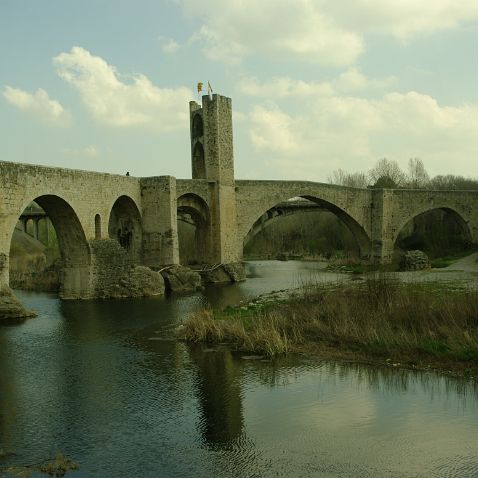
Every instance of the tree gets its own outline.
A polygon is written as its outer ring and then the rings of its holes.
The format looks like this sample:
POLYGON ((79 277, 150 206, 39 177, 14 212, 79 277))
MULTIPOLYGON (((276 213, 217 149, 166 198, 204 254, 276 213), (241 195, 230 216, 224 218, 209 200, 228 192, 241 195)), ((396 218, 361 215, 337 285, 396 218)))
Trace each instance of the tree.
POLYGON ((376 163, 375 167, 369 170, 369 180, 373 187, 385 187, 379 184, 393 184, 393 186, 386 186, 389 187, 400 187, 404 185, 406 176, 396 161, 383 158, 376 163))
POLYGON ((367 175, 363 172, 348 173, 339 168, 333 172, 328 178, 329 183, 350 187, 361 188, 366 188, 368 184, 368 180, 367 175))
POLYGON ((394 180, 392 179, 388 176, 382 176, 370 187, 373 189, 394 189, 398 187, 394 180))
POLYGON ((410 158, 408 164, 408 169, 407 186, 414 189, 418 189, 425 188, 429 186, 430 180, 429 176, 425 168, 422 160, 418 158, 410 158))
POLYGON ((466 178, 462 176, 448 175, 437 175, 430 180, 430 189, 439 190, 478 190, 478 179, 470 178, 466 178))

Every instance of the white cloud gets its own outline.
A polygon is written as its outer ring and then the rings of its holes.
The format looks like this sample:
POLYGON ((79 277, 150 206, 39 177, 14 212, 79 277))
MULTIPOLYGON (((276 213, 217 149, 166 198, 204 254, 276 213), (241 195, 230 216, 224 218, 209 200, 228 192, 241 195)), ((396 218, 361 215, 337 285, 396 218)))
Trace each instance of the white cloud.
POLYGON ((177 43, 174 39, 167 37, 160 36, 158 39, 159 40, 162 51, 166 53, 171 54, 177 51, 180 47, 179 43, 177 43))
POLYGON ((415 37, 443 30, 456 28, 478 19, 478 3, 474 0, 350 0, 344 1, 328 0, 231 0, 224 2, 218 0, 179 0, 187 15, 200 17, 202 25, 192 38, 203 43, 205 53, 209 58, 230 63, 237 63, 247 56, 260 54, 269 58, 290 58, 330 66, 353 65, 364 50, 365 38, 369 33, 390 36, 402 41, 410 41, 415 37))
POLYGON ((319 2, 308 0, 233 0, 226 2, 218 0, 204 0, 200 3, 193 0, 182 0, 183 7, 188 14, 203 18, 203 25, 194 37, 204 43, 204 52, 209 58, 230 63, 239 62, 244 56, 259 53, 279 58, 288 57, 326 65, 341 66, 353 63, 363 51, 363 42, 359 35, 341 28, 332 17, 324 15, 319 2))
POLYGON ((85 49, 76 46, 68 53, 62 53, 54 58, 59 76, 76 88, 81 96, 83 103, 96 120, 107 125, 120 127, 137 126, 146 126, 161 131, 168 131, 176 129, 185 128, 188 124, 189 113, 187 108, 188 102, 193 96, 192 90, 184 87, 174 88, 163 88, 156 86, 144 75, 137 75, 132 77, 129 83, 122 81, 118 72, 102 58, 93 55, 85 49))
POLYGON ((457 173, 465 174, 473 170, 478 152, 476 138, 478 131, 478 106, 467 105, 456 107, 442 106, 432 97, 412 91, 405 94, 395 92, 386 94, 377 100, 350 96, 327 95, 303 99, 295 113, 288 112, 287 105, 278 106, 273 102, 255 106, 250 113, 251 124, 250 139, 257 153, 284 176, 298 178, 307 178, 324 180, 331 171, 340 168, 350 171, 367 170, 381 157, 396 159, 405 166, 409 157, 421 157, 432 174, 457 173))
POLYGON ((77 156, 91 158, 97 158, 100 154, 98 149, 95 146, 92 145, 77 149, 73 148, 67 148, 63 149, 63 153, 64 153, 71 156, 77 156))
POLYGON ((321 95, 332 95, 334 92, 334 86, 329 82, 308 82, 285 77, 277 77, 267 82, 260 82, 256 79, 251 77, 245 77, 239 82, 238 87, 240 93, 245 95, 265 98, 285 98, 293 96, 296 97, 309 97, 316 94, 321 95))
POLYGON ((302 149, 297 137, 296 133, 300 128, 300 118, 293 118, 279 109, 280 108, 273 104, 267 107, 261 106, 257 106, 252 110, 251 117, 252 122, 259 127, 250 130, 252 143, 260 150, 267 150, 275 152, 293 154, 300 153, 302 149))
POLYGON ((349 68, 339 76, 337 80, 335 80, 334 84, 337 90, 348 93, 351 92, 355 92, 368 89, 368 90, 375 89, 382 89, 390 86, 396 83, 397 81, 396 77, 391 76, 381 79, 371 79, 362 74, 360 71, 355 68, 349 68))
POLYGON ((432 33, 438 31, 456 28, 478 19, 478 2, 471 0, 353 0, 346 2, 340 2, 329 0, 325 2, 325 9, 328 15, 337 19, 343 27, 356 31, 389 35, 401 40, 411 40, 414 36, 432 33))
POLYGON ((347 93, 356 92, 362 90, 382 90, 396 83, 396 78, 392 77, 388 77, 383 79, 371 79, 367 77, 355 68, 349 68, 341 74, 335 79, 328 81, 319 82, 299 80, 286 77, 275 77, 268 81, 261 82, 255 78, 251 77, 244 77, 238 82, 237 87, 240 93, 244 95, 265 98, 287 98, 292 97, 300 99, 316 96, 332 96, 338 93, 347 93))
POLYGON ((11 86, 6 86, 2 94, 9 103, 23 112, 34 118, 38 119, 52 125, 66 127, 71 124, 71 114, 56 100, 51 99, 46 91, 40 88, 34 94, 11 86))

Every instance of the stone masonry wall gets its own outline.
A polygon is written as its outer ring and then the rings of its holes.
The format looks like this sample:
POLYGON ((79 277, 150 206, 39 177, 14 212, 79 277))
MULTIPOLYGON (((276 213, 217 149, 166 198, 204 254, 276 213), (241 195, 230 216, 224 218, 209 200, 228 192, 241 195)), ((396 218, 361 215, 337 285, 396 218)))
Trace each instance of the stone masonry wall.
POLYGON ((116 240, 110 239, 105 239, 101 240, 94 240, 90 241, 90 245, 92 252, 91 278, 93 286, 92 291, 92 297, 100 297, 110 295, 111 288, 114 288, 118 281, 131 267, 131 263, 127 253, 119 244, 116 240))

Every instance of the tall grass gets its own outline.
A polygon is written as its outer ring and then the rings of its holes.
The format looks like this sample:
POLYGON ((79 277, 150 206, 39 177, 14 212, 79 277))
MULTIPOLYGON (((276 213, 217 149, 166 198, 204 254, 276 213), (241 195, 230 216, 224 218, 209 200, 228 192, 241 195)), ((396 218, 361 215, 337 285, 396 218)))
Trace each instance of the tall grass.
POLYGON ((326 285, 304 287, 301 293, 293 297, 289 301, 258 310, 252 308, 245 313, 241 310, 225 312, 202 311, 190 317, 179 331, 179 337, 187 341, 216 343, 225 342, 233 344, 237 349, 272 356, 294 350, 311 343, 317 343, 344 350, 357 351, 367 355, 384 356, 399 353, 418 359, 425 357, 444 358, 478 364, 478 290, 458 291, 435 289, 423 284, 402 284, 381 273, 377 273, 359 284, 341 283, 334 286, 326 285))

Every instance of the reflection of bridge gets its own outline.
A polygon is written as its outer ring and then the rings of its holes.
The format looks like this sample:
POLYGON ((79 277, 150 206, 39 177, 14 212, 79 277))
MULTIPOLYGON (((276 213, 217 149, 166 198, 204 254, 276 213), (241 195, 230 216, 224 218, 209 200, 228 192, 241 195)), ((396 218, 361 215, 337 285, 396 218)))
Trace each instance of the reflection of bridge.
POLYGON ((362 257, 378 262, 389 262, 399 231, 411 220, 418 215, 434 209, 443 209, 454 215, 471 241, 478 242, 478 191, 373 190, 351 188, 304 181, 269 181, 235 180, 233 162, 232 115, 230 99, 217 95, 203 97, 202 106, 194 102, 190 104, 192 168, 192 180, 180 180, 167 176, 140 178, 0 162, 0 287, 8 287, 10 242, 15 225, 27 205, 34 201, 45 211, 55 228, 63 260, 63 297, 97 297, 132 264, 141 264, 151 267, 179 263, 177 218, 186 215, 197 227, 197 250, 203 263, 233 263, 241 261, 244 241, 249 232, 261 223, 262 218, 286 213, 296 207, 325 209, 337 215, 351 231, 356 239, 362 257), (315 206, 292 205, 283 201, 299 197, 312 201, 315 206), (120 247, 117 239, 126 235, 131 238, 128 249, 120 247))

